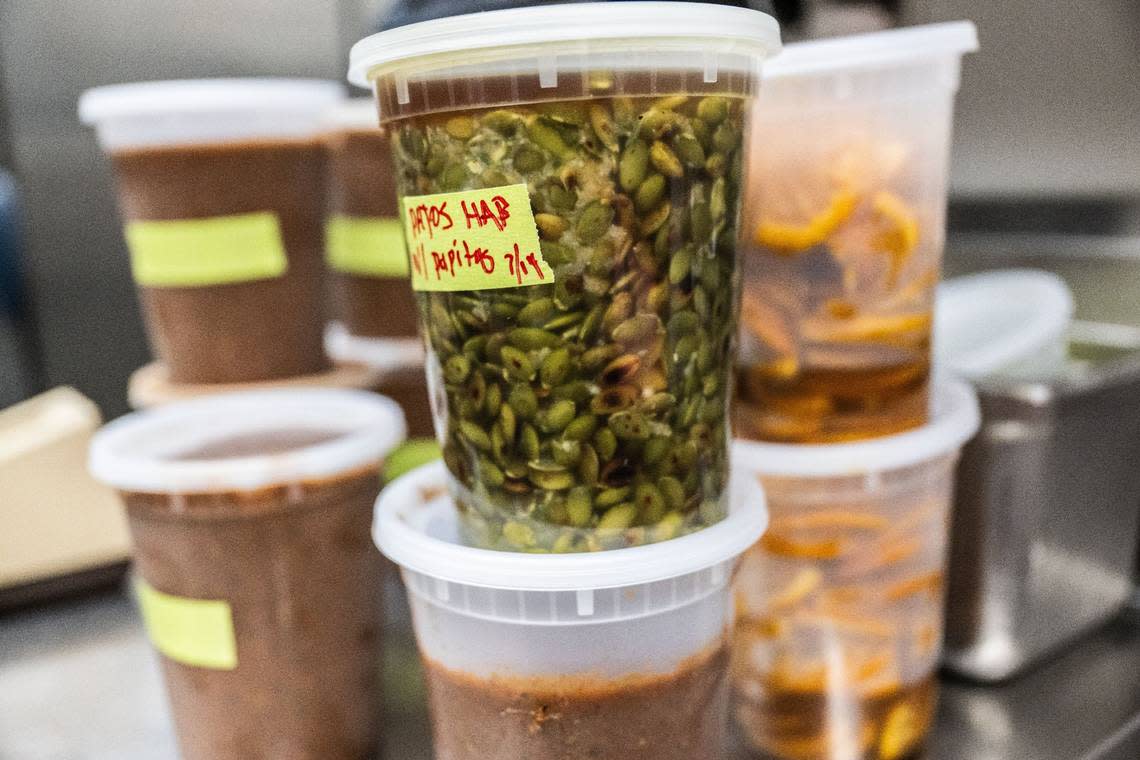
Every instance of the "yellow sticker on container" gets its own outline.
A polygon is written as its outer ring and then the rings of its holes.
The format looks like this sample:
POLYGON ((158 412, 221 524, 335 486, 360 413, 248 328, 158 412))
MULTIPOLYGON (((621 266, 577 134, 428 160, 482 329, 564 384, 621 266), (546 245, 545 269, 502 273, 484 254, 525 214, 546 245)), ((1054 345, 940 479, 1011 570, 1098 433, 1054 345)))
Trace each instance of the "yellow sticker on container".
POLYGON ((410 260, 413 289, 424 291, 456 291, 496 289, 554 283, 553 271, 541 255, 537 230, 526 184, 483 189, 407 197, 402 200, 405 234, 410 260))
POLYGON ((194 287, 278 278, 287 272, 288 262, 278 219, 271 211, 237 215, 185 220, 133 221, 126 224, 125 235, 131 257, 134 279, 139 285, 157 287, 194 287))
POLYGON ((237 650, 231 608, 227 601, 198 599, 174 596, 158 591, 141 579, 135 579, 136 592, 148 636, 156 649, 171 660, 190 666, 218 670, 234 670, 237 666, 237 650))
POLYGON ((338 215, 329 219, 326 225, 326 258, 331 269, 348 274, 375 277, 407 277, 409 270, 401 221, 397 218, 371 217, 357 217, 338 215))

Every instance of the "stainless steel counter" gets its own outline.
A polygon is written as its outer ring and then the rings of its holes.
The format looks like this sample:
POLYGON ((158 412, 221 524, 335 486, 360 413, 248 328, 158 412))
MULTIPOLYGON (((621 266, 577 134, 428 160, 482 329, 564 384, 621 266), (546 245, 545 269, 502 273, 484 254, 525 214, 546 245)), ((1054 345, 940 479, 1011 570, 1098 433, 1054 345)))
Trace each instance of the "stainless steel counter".
MULTIPOLYGON (((126 593, 122 589, 0 616, 0 760, 173 760, 177 757, 157 664, 126 593)), ((944 681, 939 720, 925 760, 1135 760, 1140 757, 1140 615, 1132 612, 1080 642, 1077 646, 1019 680, 1003 686, 977 686, 955 681, 944 681)), ((399 593, 391 597, 385 669, 389 700, 385 757, 394 760, 431 760, 419 666, 399 593)), ((735 747, 730 760, 742 760, 749 755, 735 747)))

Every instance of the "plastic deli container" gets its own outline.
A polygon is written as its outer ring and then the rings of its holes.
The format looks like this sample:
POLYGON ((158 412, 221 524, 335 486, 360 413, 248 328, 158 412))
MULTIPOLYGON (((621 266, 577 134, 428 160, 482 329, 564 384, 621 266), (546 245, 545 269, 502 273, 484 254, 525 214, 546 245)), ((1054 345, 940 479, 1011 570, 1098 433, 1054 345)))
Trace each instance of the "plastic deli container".
POLYGON ((1067 358, 1069 334, 1074 308, 1072 293, 1062 278, 1050 272, 1028 269, 1013 269, 982 272, 953 279, 938 285, 934 333, 935 364, 965 379, 976 380, 994 374, 1032 378, 1047 377, 1062 372, 1067 358))
POLYGON ((791 45, 765 69, 763 104, 754 121, 751 161, 742 224, 744 286, 734 419, 738 436, 766 441, 812 443, 851 441, 899 432, 922 425, 927 419, 934 289, 941 276, 951 125, 962 55, 977 48, 975 27, 967 21, 791 45))
POLYGON ((765 14, 746 9, 686 3, 629 2, 556 5, 472 14, 399 27, 360 41, 352 51, 350 80, 373 88, 395 152, 399 193, 438 429, 469 542, 486 547, 577 551, 648 542, 712 524, 725 515, 727 481, 729 356, 737 326, 737 259, 735 245, 744 138, 762 60, 779 49, 778 24, 765 14), (628 528, 613 546, 598 540, 598 528, 628 528), (555 546, 569 527, 577 534, 555 546))
POLYGON ((869 442, 825 445, 787 445, 737 441, 736 457, 741 477, 756 476, 764 485, 772 518, 769 532, 745 556, 736 583, 738 617, 733 658, 734 716, 747 740, 766 756, 790 760, 897 760, 914 755, 920 749, 934 717, 943 617, 943 578, 955 467, 960 447, 976 433, 980 420, 976 397, 968 385, 957 381, 935 382, 931 420, 919 429, 869 442))
POLYGON ((725 736, 728 703, 727 640, 733 618, 729 582, 739 555, 761 535, 767 520, 762 489, 752 481, 734 487, 733 506, 729 517, 710 529, 666 543, 595 554, 554 555, 499 552, 461 546, 457 514, 446 490, 447 470, 438 463, 417 469, 386 488, 377 505, 374 535, 381 550, 401 567, 411 604, 418 645, 425 664, 436 757, 440 760, 551 760, 572 757, 617 760, 639 757, 670 760, 719 757, 725 736))
POLYGON ((322 115, 343 96, 339 84, 312 80, 224 79, 154 82, 103 87, 85 92, 78 103, 81 120, 95 127, 99 141, 114 165, 127 243, 153 349, 177 383, 224 383, 253 382, 321 372, 329 368, 322 347, 324 317, 323 234, 325 167, 322 115))
POLYGON ((416 305, 408 281, 408 261, 397 206, 395 172, 387 132, 379 127, 376 106, 370 98, 348 100, 329 113, 330 130, 326 137, 329 157, 329 212, 326 221, 326 257, 330 272, 333 303, 332 317, 348 335, 361 339, 383 339, 379 345, 386 348, 394 339, 404 339, 391 348, 397 351, 410 340, 418 346, 416 305))
POLYGON ((106 426, 93 440, 90 457, 91 473, 123 494, 132 538, 138 600, 150 639, 160 654, 182 757, 188 760, 246 760, 253 757, 364 758, 376 752, 381 725, 380 654, 382 559, 369 538, 372 507, 379 490, 382 461, 404 438, 403 416, 392 401, 363 391, 294 390, 216 396, 129 415, 106 426))

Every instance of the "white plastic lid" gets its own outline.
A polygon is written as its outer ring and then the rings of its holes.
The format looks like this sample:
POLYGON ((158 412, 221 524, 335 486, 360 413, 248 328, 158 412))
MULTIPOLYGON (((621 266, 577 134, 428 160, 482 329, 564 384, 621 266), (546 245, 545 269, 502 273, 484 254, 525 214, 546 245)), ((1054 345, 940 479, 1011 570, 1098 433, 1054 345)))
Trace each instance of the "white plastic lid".
POLYGON ((737 440, 734 444, 734 462, 750 472, 765 476, 820 477, 850 476, 884 472, 930 461, 955 452, 975 434, 980 424, 980 413, 975 392, 967 383, 946 378, 933 381, 931 417, 928 423, 908 432, 858 442, 834 444, 782 444, 737 440))
POLYGON ((400 407, 391 399, 364 391, 329 389, 303 389, 226 394, 187 401, 127 415, 105 426, 92 440, 88 467, 96 478, 121 490, 160 493, 205 493, 259 488, 325 478, 378 462, 406 438, 406 424, 400 407), (274 454, 213 459, 178 460, 179 455, 236 437, 299 430, 335 435, 331 440, 274 454))
POLYGON ((393 371, 411 367, 423 367, 425 359, 425 348, 419 337, 397 338, 388 338, 357 336, 350 333, 341 322, 332 322, 326 328, 324 339, 325 350, 329 357, 339 364, 357 364, 381 371, 393 371))
POLYGON ((1011 269, 985 272, 958 277, 942 283, 937 288, 933 341, 936 366, 967 378, 975 379, 1052 351, 1056 344, 1064 340, 1073 316, 1074 306, 1072 294, 1063 279, 1052 273, 1030 269, 1011 269))
POLYGON ((459 536, 458 513, 447 491, 447 473, 442 461, 417 468, 388 485, 378 499, 373 527, 373 536, 382 553, 406 569, 441 581, 486 588, 525 591, 588 591, 652 583, 698 572, 734 559, 757 541, 767 527, 768 515, 762 488, 749 477, 733 478, 730 511, 725 520, 698 532, 655 544, 590 553, 554 554, 528 554, 480 549, 462 545, 459 536))
POLYGON ((329 108, 325 114, 325 122, 328 127, 336 129, 379 130, 379 124, 377 107, 373 97, 346 99, 329 108))
POLYGON ((958 56, 978 50, 978 40, 976 26, 969 20, 925 25, 879 32, 790 44, 785 47, 782 52, 765 63, 764 73, 765 79, 835 72, 950 56, 958 56))
POLYGON ((394 68, 436 56, 478 57, 480 61, 508 60, 516 55, 515 49, 544 44, 610 41, 682 40, 695 42, 701 51, 710 54, 720 52, 768 57, 780 49, 779 25, 773 17, 752 9, 685 2, 622 2, 549 5, 475 13, 421 22, 377 33, 356 43, 350 53, 349 81, 358 86, 368 86, 369 79, 394 68))
POLYGON ((337 82, 311 79, 236 78, 230 79, 174 80, 111 85, 87 90, 79 98, 78 111, 81 122, 96 127, 101 143, 107 148, 162 144, 212 142, 262 137, 307 137, 318 133, 322 127, 322 120, 329 107, 344 98, 344 88, 337 82))

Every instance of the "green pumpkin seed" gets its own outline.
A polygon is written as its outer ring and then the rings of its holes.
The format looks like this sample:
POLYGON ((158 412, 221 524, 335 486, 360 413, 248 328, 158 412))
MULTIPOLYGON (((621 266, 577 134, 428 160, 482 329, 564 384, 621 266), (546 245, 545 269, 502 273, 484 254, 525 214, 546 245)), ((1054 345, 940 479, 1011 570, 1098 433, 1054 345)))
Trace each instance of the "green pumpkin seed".
POLYGON ((505 476, 502 470, 494 463, 484 458, 480 460, 479 473, 480 478, 483 483, 490 488, 497 488, 502 486, 505 481, 505 476))
POLYGON ((640 140, 632 140, 626 147, 619 162, 619 185, 627 192, 633 192, 643 182, 647 175, 650 161, 648 144, 640 140))
POLYGON ((580 442, 571 440, 561 439, 551 442, 550 447, 551 455, 555 462, 560 465, 569 468, 574 467, 578 464, 582 451, 582 446, 580 442))
POLYGON ((540 328, 528 327, 518 327, 509 331, 507 338, 510 346, 526 351, 534 351, 545 348, 553 348, 561 344, 561 340, 556 334, 540 328))
POLYGON ((534 531, 531 527, 519 522, 511 520, 505 523, 502 530, 504 540, 514 547, 520 549, 524 549, 532 547, 536 545, 536 537, 534 531))
POLYGON ((649 437, 651 428, 645 415, 637 411, 627 410, 612 414, 608 421, 609 428, 619 440, 645 440, 649 437))
POLYGON ((642 220, 640 226, 640 230, 643 235, 648 236, 652 235, 664 226, 668 220, 672 211, 672 207, 668 201, 662 203, 655 209, 647 214, 642 220))
POLYGON ((455 355, 448 359, 443 368, 444 377, 447 382, 454 384, 459 384, 466 380, 470 372, 471 364, 467 356, 463 355, 455 355))
POLYGON ((485 114, 482 119, 482 123, 489 128, 505 136, 509 136, 513 135, 522 120, 516 113, 505 109, 499 109, 485 114))
POLYGON ((535 327, 541 326, 544 322, 548 320, 555 310, 555 305, 552 298, 538 298, 519 310, 516 317, 517 321, 524 325, 535 327))
POLYGON ((545 433, 558 433, 564 430, 576 415, 576 406, 574 402, 566 398, 558 401, 539 415, 539 425, 545 433))
POLYGON ((704 121, 713 125, 719 124, 727 118, 728 114, 728 102, 725 98, 716 96, 709 96, 700 100, 697 105, 697 116, 704 121))
POLYGON ((475 135, 476 127, 475 120, 467 116, 457 116, 448 120, 445 125, 446 132, 452 137, 458 140, 466 141, 475 135))
POLYGON ((590 414, 583 414, 572 421, 567 425, 563 432, 563 438, 580 442, 589 440, 594 433, 597 427, 597 421, 596 417, 590 414))
POLYGON ((579 461, 579 476, 583 485, 593 486, 598 482, 600 467, 599 457, 594 447, 588 444, 583 444, 581 457, 579 461))
POLYGON ((589 112, 591 125, 600 142, 609 150, 615 152, 620 148, 616 133, 616 129, 608 111, 604 107, 595 104, 590 107, 589 112))
POLYGON ((627 502, 612 507, 606 511, 598 521, 598 528, 602 530, 611 529, 622 529, 627 528, 632 525, 637 515, 637 508, 632 504, 627 502))
POLYGON ((575 475, 561 465, 533 463, 528 464, 530 482, 536 486, 547 490, 556 491, 568 489, 575 485, 575 475))
POLYGON ((570 524, 576 527, 586 527, 590 522, 593 515, 593 506, 590 488, 581 486, 571 489, 567 496, 566 503, 567 516, 570 524))
POLYGON ((618 488, 609 488, 602 491, 595 498, 595 506, 600 509, 604 510, 627 500, 632 495, 632 489, 629 487, 620 487, 618 488))
POLYGON ((461 164, 456 163, 447 165, 443 171, 440 180, 440 185, 445 192, 450 192, 460 190, 467 184, 469 176, 465 167, 461 164))
POLYGON ((658 522, 664 515, 666 511, 666 503, 660 491, 653 484, 642 484, 635 489, 634 502, 638 511, 638 521, 643 524, 652 524, 658 522))
POLYGON ((540 455, 541 445, 537 431, 531 424, 524 424, 521 430, 519 440, 519 450, 527 460, 536 460, 540 455))
POLYGON ((528 381, 534 378, 536 371, 533 364, 525 352, 508 344, 501 349, 501 354, 505 371, 509 377, 520 380, 528 381))
POLYGON ((484 451, 491 451, 491 442, 488 435, 477 423, 467 420, 460 420, 459 425, 460 433, 466 440, 478 449, 484 451))
POLYGON ((611 430, 606 427, 602 427, 594 434, 594 446, 600 459, 604 461, 611 460, 616 452, 618 444, 617 438, 611 430))
POLYGON ((598 241, 610 228, 614 215, 614 210, 611 206, 600 201, 593 201, 584 208, 579 217, 575 228, 576 234, 580 242, 585 245, 589 245, 598 241))
POLYGON ((682 484, 677 478, 670 476, 663 476, 657 480, 657 487, 664 499, 667 507, 670 511, 683 509, 686 499, 686 495, 685 490, 682 484))
POLYGON ((524 420, 533 419, 538 409, 538 401, 534 391, 527 385, 515 385, 508 396, 508 404, 518 418, 524 420))
POLYGON ((662 141, 656 140, 650 148, 650 160, 654 167, 664 175, 668 177, 679 178, 684 177, 684 167, 681 161, 671 148, 662 141))
POLYGON ((559 159, 569 158, 573 154, 573 150, 564 142, 561 134, 556 128, 539 119, 535 119, 527 125, 528 135, 536 146, 552 154, 559 159))
POLYGON ((559 240, 569 227, 565 219, 558 215, 546 213, 537 213, 534 218, 536 226, 542 238, 548 241, 555 241, 559 240))
POLYGON ((634 203, 637 210, 642 213, 646 213, 655 208, 664 197, 666 186, 666 178, 661 174, 653 173, 639 185, 634 196, 634 203))
POLYGON ((658 334, 661 328, 660 318, 653 314, 636 314, 615 327, 612 332, 613 339, 620 344, 629 345, 639 344, 658 334))
POLYGON ((688 277, 691 269, 693 254, 693 250, 691 246, 684 246, 674 253, 670 262, 669 271, 669 282, 674 285, 681 283, 684 279, 688 277))
POLYGON ((546 159, 542 152, 533 146, 528 144, 522 144, 515 152, 513 158, 513 164, 515 169, 519 172, 526 174, 539 171, 546 165, 546 159))

